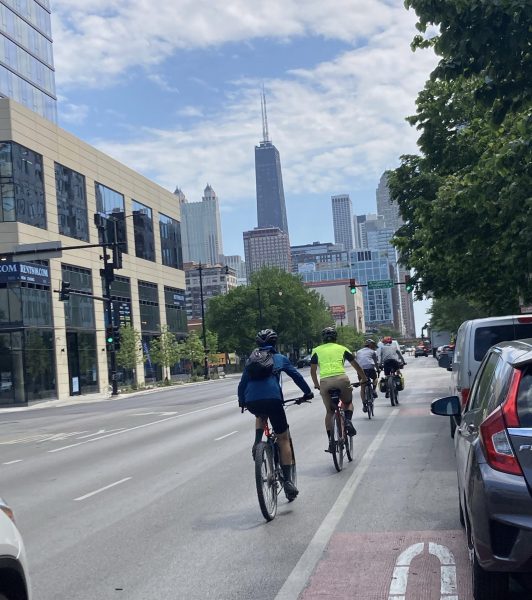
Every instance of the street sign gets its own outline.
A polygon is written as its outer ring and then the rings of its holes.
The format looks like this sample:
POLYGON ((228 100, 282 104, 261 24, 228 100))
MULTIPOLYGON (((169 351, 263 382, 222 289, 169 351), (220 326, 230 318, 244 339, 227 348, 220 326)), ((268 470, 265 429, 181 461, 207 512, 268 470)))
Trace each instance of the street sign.
POLYGON ((346 309, 344 305, 331 305, 330 307, 330 311, 334 319, 344 319, 346 314, 346 309))
POLYGON ((380 289, 393 288, 394 284, 393 280, 389 279, 384 279, 386 280, 376 280, 368 281, 367 284, 368 290, 371 289, 380 289))
POLYGON ((520 308, 522 314, 525 314, 532 313, 532 305, 528 305, 528 306, 521 305, 520 308))

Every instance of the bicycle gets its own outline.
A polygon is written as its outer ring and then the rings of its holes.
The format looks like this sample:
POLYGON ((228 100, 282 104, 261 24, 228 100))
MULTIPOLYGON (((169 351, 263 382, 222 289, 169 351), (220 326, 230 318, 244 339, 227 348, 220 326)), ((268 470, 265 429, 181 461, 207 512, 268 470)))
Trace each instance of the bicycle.
POLYGON ((389 396, 391 406, 393 407, 399 404, 398 398, 399 390, 399 384, 397 380, 399 375, 399 371, 394 371, 386 376, 386 390, 389 396))
POLYGON ((370 420, 374 415, 374 407, 373 386, 371 380, 368 380, 368 384, 365 386, 364 393, 363 405, 366 409, 367 415, 370 420))
MULTIPOLYGON (((284 487, 284 477, 280 461, 280 450, 275 432, 271 429, 268 420, 264 421, 264 434, 267 440, 257 443, 255 450, 255 477, 259 506, 266 521, 271 521, 276 517, 278 496, 284 487)), ((296 460, 292 440, 289 432, 290 445, 292 456, 292 481, 297 488, 296 460)), ((312 401, 301 398, 284 400, 282 405, 299 404, 312 401)))
MULTIPOLYGON (((353 451, 353 437, 347 434, 345 423, 345 414, 343 404, 340 400, 341 390, 334 388, 329 391, 331 399, 331 404, 334 411, 331 433, 330 446, 330 450, 335 468, 339 473, 343 468, 344 453, 346 455, 349 462, 352 462, 354 456, 353 451)), ((351 383, 352 387, 360 387, 360 382, 351 383)))

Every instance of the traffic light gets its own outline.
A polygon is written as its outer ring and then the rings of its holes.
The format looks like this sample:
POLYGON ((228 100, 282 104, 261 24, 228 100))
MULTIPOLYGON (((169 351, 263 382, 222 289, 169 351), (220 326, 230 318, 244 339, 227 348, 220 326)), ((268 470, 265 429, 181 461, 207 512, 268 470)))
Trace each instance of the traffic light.
POLYGON ((71 286, 70 282, 66 282, 62 281, 61 284, 61 289, 59 293, 59 300, 62 301, 69 301, 70 293, 70 286, 71 286))
POLYGON ((114 343, 115 339, 114 332, 114 328, 111 326, 107 326, 106 329, 106 343, 110 345, 114 343))
POLYGON ((356 280, 354 279, 350 279, 349 288, 350 286, 350 293, 352 294, 356 294, 357 290, 356 284, 356 280))
POLYGON ((415 285, 411 280, 410 276, 409 275, 405 275, 405 285, 406 291, 407 293, 411 293, 414 289, 415 285))

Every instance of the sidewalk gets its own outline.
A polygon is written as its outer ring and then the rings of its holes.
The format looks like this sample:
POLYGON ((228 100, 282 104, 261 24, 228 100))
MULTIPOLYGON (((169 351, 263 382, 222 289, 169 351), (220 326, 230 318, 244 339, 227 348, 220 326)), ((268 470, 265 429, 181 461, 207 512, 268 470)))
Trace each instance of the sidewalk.
POLYGON ((112 401, 120 399, 129 398, 180 389, 184 387, 198 386, 212 384, 223 380, 240 378, 241 374, 230 374, 221 379, 214 379, 203 381, 191 382, 167 386, 163 386, 140 390, 133 390, 126 392, 121 392, 116 396, 110 396, 104 393, 97 393, 78 396, 72 396, 65 399, 59 399, 47 400, 33 403, 28 406, 18 406, 14 407, 10 406, 0 406, 0 414, 49 408, 92 403, 112 401))

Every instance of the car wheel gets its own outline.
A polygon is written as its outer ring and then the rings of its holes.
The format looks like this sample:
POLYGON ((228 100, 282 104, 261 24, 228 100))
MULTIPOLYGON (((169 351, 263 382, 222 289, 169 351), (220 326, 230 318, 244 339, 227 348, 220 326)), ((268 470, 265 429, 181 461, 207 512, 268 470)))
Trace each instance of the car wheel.
POLYGON ((474 600, 507 600, 509 589, 508 573, 491 572, 483 569, 478 562, 475 551, 473 549, 472 566, 471 564, 473 596, 474 600))

